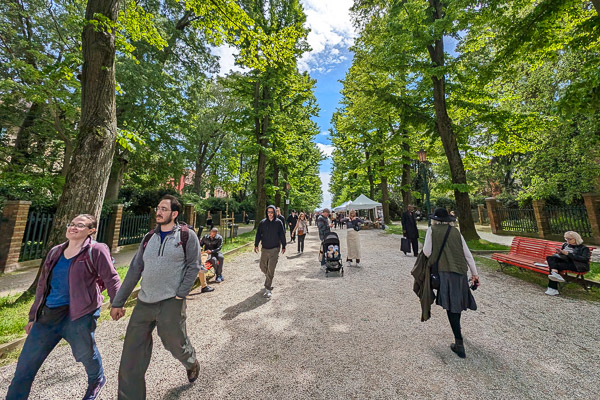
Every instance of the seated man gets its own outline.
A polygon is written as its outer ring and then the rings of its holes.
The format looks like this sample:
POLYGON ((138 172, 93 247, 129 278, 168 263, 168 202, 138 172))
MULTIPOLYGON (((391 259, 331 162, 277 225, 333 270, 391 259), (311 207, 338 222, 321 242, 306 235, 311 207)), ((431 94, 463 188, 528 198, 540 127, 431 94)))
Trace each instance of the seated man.
POLYGON ((218 234, 218 228, 213 227, 208 235, 205 235, 200 241, 200 247, 202 251, 208 253, 210 262, 212 263, 216 276, 215 282, 219 283, 224 280, 222 273, 224 258, 223 254, 221 253, 221 249, 223 244, 223 240, 222 236, 218 234))

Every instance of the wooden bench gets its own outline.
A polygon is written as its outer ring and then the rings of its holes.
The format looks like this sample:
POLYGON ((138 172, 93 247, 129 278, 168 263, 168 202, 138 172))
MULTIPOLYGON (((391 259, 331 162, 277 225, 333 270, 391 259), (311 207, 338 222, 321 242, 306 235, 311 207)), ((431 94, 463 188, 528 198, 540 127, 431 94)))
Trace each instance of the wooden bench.
MULTIPOLYGON (((556 248, 561 248, 564 243, 539 239, 522 237, 515 237, 512 242, 510 250, 508 254, 502 253, 494 253, 491 258, 499 262, 502 271, 505 265, 512 265, 523 269, 527 269, 547 275, 551 274, 546 261, 546 257, 556 254, 556 248), (535 263, 546 265, 535 265, 535 263)), ((584 282, 584 275, 588 272, 568 271, 564 273, 575 275, 575 279, 581 283, 587 290, 587 286, 584 282)), ((595 247, 586 246, 590 249, 590 256, 595 247)), ((565 279, 570 276, 566 275, 565 279)))

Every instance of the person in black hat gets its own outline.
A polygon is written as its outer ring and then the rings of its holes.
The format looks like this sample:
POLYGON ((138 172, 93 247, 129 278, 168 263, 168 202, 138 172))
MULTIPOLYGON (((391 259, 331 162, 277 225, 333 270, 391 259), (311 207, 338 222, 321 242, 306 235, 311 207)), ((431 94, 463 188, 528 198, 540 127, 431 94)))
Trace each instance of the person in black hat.
POLYGON ((462 358, 466 357, 460 323, 461 313, 467 309, 476 310, 477 306, 469 286, 468 270, 471 274, 471 286, 475 288, 479 285, 479 278, 473 257, 464 239, 459 231, 454 225, 456 218, 448 214, 447 210, 443 208, 436 208, 431 218, 432 224, 427 231, 423 248, 424 255, 428 257, 428 265, 432 266, 439 258, 438 266, 440 286, 436 296, 436 303, 445 309, 455 338, 455 343, 451 344, 451 350, 462 358), (447 235, 447 241, 443 243, 447 235))

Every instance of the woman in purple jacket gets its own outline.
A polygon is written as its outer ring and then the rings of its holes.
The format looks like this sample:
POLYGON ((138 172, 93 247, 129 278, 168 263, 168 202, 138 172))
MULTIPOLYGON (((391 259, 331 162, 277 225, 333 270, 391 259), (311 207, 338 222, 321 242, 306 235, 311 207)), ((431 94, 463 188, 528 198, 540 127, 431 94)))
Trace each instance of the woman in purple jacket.
POLYGON ((112 301, 120 287, 120 279, 114 267, 108 247, 104 244, 93 242, 92 237, 97 228, 97 220, 93 215, 83 214, 76 217, 67 225, 66 242, 52 248, 46 256, 39 279, 34 302, 29 313, 29 321, 25 329, 28 335, 18 361, 17 367, 7 395, 8 400, 28 398, 33 381, 41 365, 62 338, 70 344, 75 360, 84 365, 88 378, 88 387, 83 400, 96 399, 106 381, 103 371, 101 358, 94 339, 94 333, 103 300, 102 291, 105 287, 112 301))

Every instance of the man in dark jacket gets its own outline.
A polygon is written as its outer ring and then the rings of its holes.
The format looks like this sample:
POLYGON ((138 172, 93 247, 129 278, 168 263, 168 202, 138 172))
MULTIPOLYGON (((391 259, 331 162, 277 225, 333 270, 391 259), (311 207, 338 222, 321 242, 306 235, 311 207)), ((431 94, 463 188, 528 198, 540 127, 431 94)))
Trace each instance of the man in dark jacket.
MULTIPOLYGON (((410 242, 412 246, 413 252, 416 258, 418 254, 418 242, 419 234, 416 221, 416 217, 413 204, 408 206, 408 211, 405 211, 402 215, 401 220, 403 231, 403 236, 407 238, 410 242)), ((406 252, 403 253, 406 255, 406 252)))
POLYGON ((271 205, 266 209, 267 217, 260 221, 255 238, 255 246, 254 250, 257 254, 259 250, 259 243, 262 242, 260 262, 260 268, 266 278, 264 286, 265 290, 264 294, 267 298, 271 298, 272 284, 274 274, 278 259, 280 248, 281 246, 281 253, 285 254, 286 240, 284 226, 280 219, 276 218, 276 210, 275 206, 271 205))
MULTIPOLYGON (((318 217, 316 221, 319 233, 319 237, 322 243, 327 234, 332 226, 332 224, 329 219, 329 215, 330 211, 327 207, 322 212, 322 214, 318 217)), ((322 255, 321 260, 321 265, 325 265, 325 259, 324 254, 320 254, 322 255)), ((321 246, 321 253, 324 253, 324 251, 321 246)))
POLYGON ((296 226, 298 219, 298 217, 295 210, 292 210, 292 211, 289 217, 288 215, 287 223, 290 231, 291 237, 291 242, 294 243, 295 241, 295 235, 294 230, 296 226))
POLYGON ((219 283, 224 280, 222 273, 223 270, 224 256, 221 251, 223 243, 223 239, 221 235, 218 234, 218 228, 213 227, 209 234, 205 235, 200 241, 200 245, 201 251, 208 253, 208 258, 212 265, 216 276, 216 282, 219 283))

